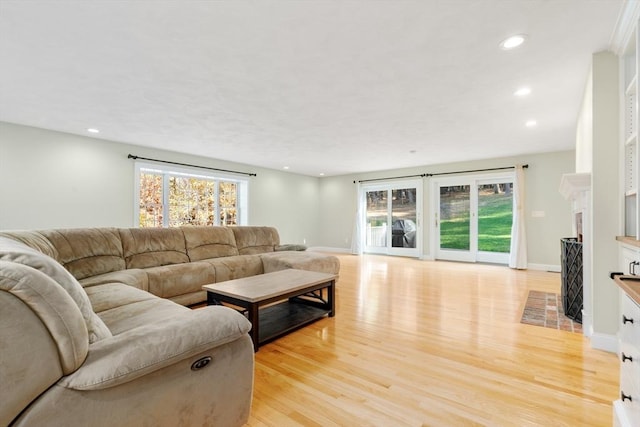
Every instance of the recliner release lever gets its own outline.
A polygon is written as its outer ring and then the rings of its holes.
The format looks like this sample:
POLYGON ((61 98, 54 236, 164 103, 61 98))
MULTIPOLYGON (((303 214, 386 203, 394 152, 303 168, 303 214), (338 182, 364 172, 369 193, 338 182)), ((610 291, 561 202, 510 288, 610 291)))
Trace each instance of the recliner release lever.
POLYGON ((196 371, 201 369, 205 367, 212 361, 212 357, 208 356, 196 360, 191 366, 191 371, 196 371))

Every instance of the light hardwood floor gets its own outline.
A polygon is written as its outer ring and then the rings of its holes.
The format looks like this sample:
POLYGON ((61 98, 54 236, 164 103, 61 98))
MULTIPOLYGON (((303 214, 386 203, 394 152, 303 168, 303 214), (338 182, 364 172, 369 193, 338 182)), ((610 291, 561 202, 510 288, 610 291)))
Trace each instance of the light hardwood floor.
POLYGON ((614 354, 591 349, 587 340, 579 334, 520 324, 522 310, 529 290, 560 292, 560 275, 556 273, 512 270, 501 266, 425 261, 398 257, 339 255, 342 265, 337 290, 337 316, 325 318, 262 347, 256 355, 254 398, 249 426, 610 426, 612 422, 612 401, 616 399, 618 384, 618 361, 614 354))

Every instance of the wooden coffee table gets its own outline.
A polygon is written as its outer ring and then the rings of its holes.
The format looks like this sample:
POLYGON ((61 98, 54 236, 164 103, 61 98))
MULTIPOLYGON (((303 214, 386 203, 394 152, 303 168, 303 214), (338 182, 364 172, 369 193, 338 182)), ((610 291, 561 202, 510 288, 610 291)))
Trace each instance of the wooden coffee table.
POLYGON ((335 283, 337 275, 294 269, 284 270, 202 286, 207 292, 207 305, 227 303, 241 308, 241 312, 245 313, 252 325, 250 333, 256 353, 261 345, 327 315, 332 318, 335 314, 335 283))

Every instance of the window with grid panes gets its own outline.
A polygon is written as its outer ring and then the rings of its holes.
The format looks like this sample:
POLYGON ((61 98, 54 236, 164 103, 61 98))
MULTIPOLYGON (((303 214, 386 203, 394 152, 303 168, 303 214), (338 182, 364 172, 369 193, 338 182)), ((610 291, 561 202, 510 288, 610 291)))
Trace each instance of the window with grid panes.
POLYGON ((139 163, 136 166, 136 220, 139 227, 176 227, 186 225, 210 226, 217 225, 225 225, 229 226, 246 224, 246 199, 248 180, 239 178, 220 176, 178 168, 139 163))

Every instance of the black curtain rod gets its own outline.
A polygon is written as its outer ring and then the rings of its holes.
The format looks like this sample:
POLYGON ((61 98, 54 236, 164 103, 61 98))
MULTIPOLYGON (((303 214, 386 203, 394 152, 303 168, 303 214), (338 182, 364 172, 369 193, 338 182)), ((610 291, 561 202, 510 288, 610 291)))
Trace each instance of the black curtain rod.
MULTIPOLYGON (((483 169, 467 170, 461 171, 447 172, 431 174, 425 174, 402 176, 385 178, 381 178, 369 179, 365 180, 353 181, 354 183, 359 182, 359 183, 375 181, 395 179, 409 178, 418 177, 427 177, 445 175, 465 173, 482 172, 490 171, 511 169, 515 169, 515 166, 510 166, 508 167, 489 168, 483 169)), ((529 167, 528 164, 521 166, 525 169, 529 167)))
POLYGON ((154 159, 136 156, 128 153, 128 158, 136 160, 137 159, 145 160, 176 165, 183 166, 192 167, 216 171, 225 172, 244 175, 251 176, 257 176, 257 174, 253 173, 242 172, 222 169, 195 165, 183 163, 169 161, 154 159))
MULTIPOLYGON (((515 166, 511 166, 509 167, 505 167, 489 168, 485 169, 467 170, 461 171, 447 172, 431 174, 426 174, 427 177, 443 175, 457 174, 462 173, 484 172, 489 171, 502 170, 511 169, 515 169, 515 166)), ((529 167, 528 164, 521 166, 525 169, 529 167)))
POLYGON ((424 177, 428 175, 426 174, 419 174, 421 175, 416 175, 400 176, 396 177, 380 178, 361 180, 357 181, 353 181, 354 183, 358 182, 359 183, 367 182, 384 180, 397 179, 407 178, 420 177, 424 177))

